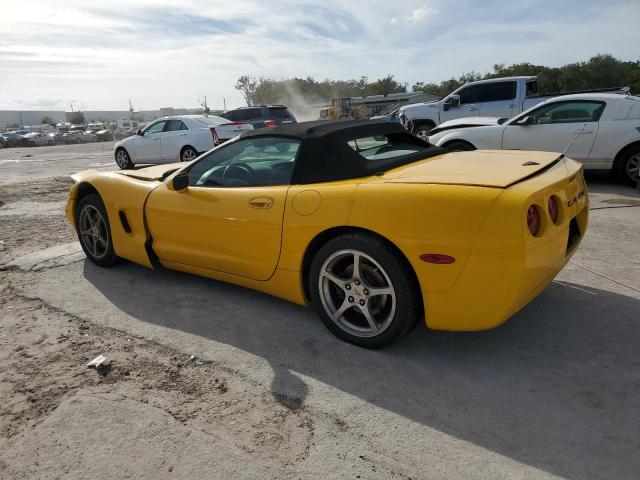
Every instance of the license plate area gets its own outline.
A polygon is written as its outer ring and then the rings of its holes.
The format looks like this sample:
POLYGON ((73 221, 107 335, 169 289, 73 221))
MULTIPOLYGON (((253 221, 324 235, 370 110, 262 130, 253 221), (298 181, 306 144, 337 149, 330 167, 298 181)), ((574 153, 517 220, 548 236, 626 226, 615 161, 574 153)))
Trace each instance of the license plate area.
POLYGON ((569 226, 569 232, 567 246, 567 253, 571 251, 576 244, 580 238, 581 234, 579 226, 577 221, 575 217, 571 219, 569 226))

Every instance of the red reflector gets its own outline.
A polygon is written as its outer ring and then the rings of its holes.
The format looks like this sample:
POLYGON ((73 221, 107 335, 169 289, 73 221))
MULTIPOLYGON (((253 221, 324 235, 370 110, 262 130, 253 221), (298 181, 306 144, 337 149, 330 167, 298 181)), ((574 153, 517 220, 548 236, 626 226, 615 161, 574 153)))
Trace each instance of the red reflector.
POLYGON ((274 120, 267 120, 264 122, 267 127, 273 127, 277 126, 277 122, 274 120))
POLYGON ((428 263, 439 264, 450 264, 455 262, 455 258, 448 255, 442 254, 422 254, 419 258, 423 261, 428 263))
POLYGON ((246 121, 234 121, 232 122, 228 122, 223 125, 245 125, 250 123, 246 121))

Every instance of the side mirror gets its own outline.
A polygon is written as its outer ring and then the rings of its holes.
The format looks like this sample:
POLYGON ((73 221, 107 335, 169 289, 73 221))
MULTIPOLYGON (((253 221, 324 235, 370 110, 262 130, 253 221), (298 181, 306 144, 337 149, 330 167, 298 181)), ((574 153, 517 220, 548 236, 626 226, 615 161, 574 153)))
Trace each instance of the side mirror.
POLYGON ((526 116, 520 119, 515 122, 516 125, 525 126, 532 125, 534 121, 533 117, 530 116, 526 116))
POLYGON ((171 184, 172 190, 180 192, 186 190, 189 186, 189 176, 187 172, 182 172, 177 175, 171 180, 171 184))
POLYGON ((141 129, 138 129, 136 133, 137 133, 138 136, 143 136, 143 133, 141 129))
POLYGON ((460 105, 460 96, 455 94, 448 96, 443 106, 445 111, 446 111, 453 107, 459 107, 460 105))

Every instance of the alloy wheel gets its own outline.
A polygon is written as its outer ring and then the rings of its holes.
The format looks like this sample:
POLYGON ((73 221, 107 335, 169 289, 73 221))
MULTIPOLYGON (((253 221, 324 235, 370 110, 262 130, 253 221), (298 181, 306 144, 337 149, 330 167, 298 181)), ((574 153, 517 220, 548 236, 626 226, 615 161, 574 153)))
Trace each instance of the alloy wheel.
POLYGON ((626 167, 626 172, 628 176, 631 180, 636 182, 640 182, 640 153, 637 153, 630 158, 627 162, 626 167))
POLYGON ((129 162, 129 157, 126 151, 121 149, 116 152, 116 162, 120 168, 125 168, 128 166, 129 162))
POLYGON ((360 337, 372 337, 382 334, 390 325, 396 312, 396 294, 388 274, 372 257, 358 250, 349 249, 336 252, 327 258, 320 269, 318 286, 322 304, 327 314, 336 325, 349 334, 360 337))
POLYGON ((104 257, 107 253, 109 245, 109 234, 105 220, 100 211, 94 206, 89 204, 84 206, 80 213, 78 226, 80 235, 83 243, 86 249, 94 258, 98 260, 104 257))
POLYGON ((197 157, 197 153, 192 149, 189 148, 185 150, 184 151, 182 155, 182 161, 185 162, 189 162, 193 160, 197 157))
POLYGON ((423 140, 427 141, 429 137, 429 132, 426 130, 419 130, 415 135, 419 138, 423 140))

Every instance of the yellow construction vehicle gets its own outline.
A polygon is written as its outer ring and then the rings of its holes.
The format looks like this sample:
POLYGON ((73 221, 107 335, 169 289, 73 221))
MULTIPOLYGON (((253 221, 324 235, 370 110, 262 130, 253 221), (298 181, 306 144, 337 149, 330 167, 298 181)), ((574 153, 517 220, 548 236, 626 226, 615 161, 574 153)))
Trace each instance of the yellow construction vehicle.
POLYGON ((352 97, 342 97, 340 98, 335 98, 331 100, 331 107, 326 107, 320 110, 320 119, 332 120, 345 119, 358 119, 364 117, 364 109, 362 105, 352 105, 352 97))

